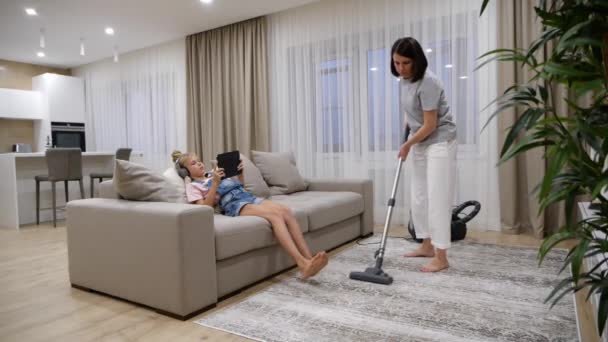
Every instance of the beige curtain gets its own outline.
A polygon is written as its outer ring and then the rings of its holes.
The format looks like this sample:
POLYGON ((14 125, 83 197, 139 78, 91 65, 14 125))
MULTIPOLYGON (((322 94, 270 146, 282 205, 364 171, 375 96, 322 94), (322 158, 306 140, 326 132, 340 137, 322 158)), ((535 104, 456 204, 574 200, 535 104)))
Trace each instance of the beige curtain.
POLYGON ((268 150, 269 146, 267 53, 266 30, 266 17, 261 17, 220 28, 188 36, 186 41, 187 91, 188 149, 197 153, 205 161, 213 160, 218 153, 237 149, 247 156, 251 150, 268 150))
MULTIPOLYGON (((516 234, 525 233, 533 233, 536 237, 541 238, 557 230, 564 222, 565 217, 563 205, 556 205, 549 208, 539 215, 539 207, 537 195, 534 189, 541 181, 544 175, 546 166, 542 148, 537 148, 515 158, 501 165, 499 169, 499 180, 501 207, 501 217, 503 232, 516 234)), ((521 0, 512 1, 497 1, 499 16, 499 48, 527 48, 542 33, 542 26, 534 11, 537 1, 521 0)), ((524 67, 516 66, 512 63, 502 62, 499 66, 498 78, 499 90, 501 94, 510 86, 514 84, 524 84, 532 77, 531 73, 524 67)), ((499 148, 501 148, 507 133, 508 128, 513 125, 520 112, 516 110, 508 110, 498 116, 498 130, 499 148)), ((562 99, 568 95, 564 88, 555 87, 552 91, 556 96, 556 102, 560 115, 567 115, 567 107, 562 99)), ((538 52, 537 59, 541 60, 548 54, 547 50, 538 52)))

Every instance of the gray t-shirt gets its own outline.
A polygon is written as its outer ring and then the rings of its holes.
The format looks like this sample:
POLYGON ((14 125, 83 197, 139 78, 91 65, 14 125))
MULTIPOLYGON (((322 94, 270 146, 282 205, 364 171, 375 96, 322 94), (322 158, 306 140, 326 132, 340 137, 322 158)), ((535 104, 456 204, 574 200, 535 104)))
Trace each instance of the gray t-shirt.
POLYGON ((412 130, 410 136, 416 133, 423 124, 424 111, 430 111, 437 110, 438 115, 437 128, 425 139, 417 144, 427 146, 436 143, 453 141, 456 137, 456 126, 451 115, 450 108, 447 103, 442 83, 437 76, 427 69, 423 78, 416 82, 412 82, 402 78, 400 81, 400 111, 406 115, 406 120, 412 130))

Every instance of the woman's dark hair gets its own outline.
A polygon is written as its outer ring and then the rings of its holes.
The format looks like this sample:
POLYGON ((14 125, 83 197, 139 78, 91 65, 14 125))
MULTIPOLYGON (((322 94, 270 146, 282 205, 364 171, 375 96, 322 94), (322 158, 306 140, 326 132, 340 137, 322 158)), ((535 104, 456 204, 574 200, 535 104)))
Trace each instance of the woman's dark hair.
POLYGON ((428 62, 422 49, 419 43, 415 38, 409 37, 397 39, 393 45, 391 51, 390 63, 391 73, 396 77, 400 76, 394 65, 393 54, 397 54, 401 56, 409 58, 413 60, 413 76, 411 81, 415 82, 423 78, 428 65, 428 62))

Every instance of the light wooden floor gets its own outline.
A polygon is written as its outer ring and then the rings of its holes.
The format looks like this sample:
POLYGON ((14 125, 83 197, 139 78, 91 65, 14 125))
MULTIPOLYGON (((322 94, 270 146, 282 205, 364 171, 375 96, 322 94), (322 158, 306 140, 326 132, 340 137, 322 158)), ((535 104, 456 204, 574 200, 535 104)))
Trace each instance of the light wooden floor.
MULTIPOLYGON (((48 225, 24 227, 19 231, 0 230, 0 341, 77 341, 100 340, 123 341, 141 340, 152 341, 246 341, 247 339, 194 324, 192 320, 184 322, 169 318, 132 304, 100 295, 86 292, 71 288, 68 280, 66 234, 65 226, 60 226, 55 229, 48 225)), ((466 238, 473 241, 510 245, 539 246, 539 241, 531 236, 521 235, 508 235, 491 232, 470 232, 466 238)), ((598 340, 593 318, 588 305, 578 305, 584 340, 594 342, 598 340)), ((282 274, 219 303, 218 308, 225 307, 279 281, 288 275, 282 274)), ((392 235, 404 237, 406 230, 401 227, 393 229, 392 235)), ((332 252, 333 254, 353 245, 352 243, 332 252)), ((582 303, 585 294, 580 293, 582 303)))

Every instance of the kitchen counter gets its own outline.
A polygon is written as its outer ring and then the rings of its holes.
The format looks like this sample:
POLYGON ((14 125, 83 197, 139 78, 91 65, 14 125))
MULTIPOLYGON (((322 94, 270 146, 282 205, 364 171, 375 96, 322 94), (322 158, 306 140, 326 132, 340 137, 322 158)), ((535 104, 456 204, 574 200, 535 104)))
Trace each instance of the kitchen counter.
MULTIPOLYGON (((34 152, 30 153, 8 153, 14 155, 15 158, 36 157, 45 157, 45 153, 43 152, 34 152)), ((116 154, 113 152, 84 152, 82 153, 83 157, 92 156, 113 156, 116 154)))
MULTIPOLYGON (((19 229, 21 225, 35 224, 36 218, 36 197, 34 176, 39 175, 44 175, 48 173, 44 152, 35 152, 33 153, 8 153, 0 154, 0 204, 0 229, 19 229)), ((87 193, 89 188, 89 174, 93 172, 113 172, 115 152, 84 152, 82 156, 83 172, 83 180, 85 191, 85 197, 89 198, 92 195, 87 193)), ((52 220, 52 207, 51 184, 47 182, 40 182, 40 189, 40 218, 41 222, 52 220)), ((62 182, 57 183, 57 219, 65 218, 63 207, 65 207, 65 197, 62 182)), ((77 181, 69 181, 69 200, 80 199, 79 185, 77 181)), ((131 161, 140 162, 144 155, 140 152, 132 152, 131 161)))

